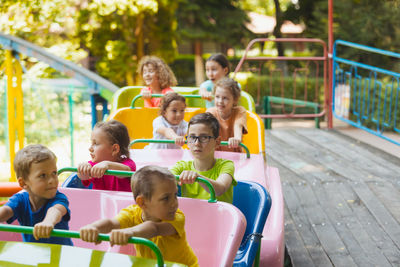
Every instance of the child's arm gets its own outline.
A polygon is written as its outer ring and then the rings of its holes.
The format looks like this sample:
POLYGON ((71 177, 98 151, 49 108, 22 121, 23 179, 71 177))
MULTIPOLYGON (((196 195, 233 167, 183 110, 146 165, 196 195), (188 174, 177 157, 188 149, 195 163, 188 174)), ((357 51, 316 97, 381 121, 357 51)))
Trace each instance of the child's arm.
POLYGON ((101 233, 108 233, 114 229, 118 229, 120 228, 120 224, 118 220, 114 219, 102 219, 97 221, 96 221, 81 228, 80 229, 80 235, 81 239, 87 242, 93 242, 97 244, 98 244, 102 241, 98 241, 98 234, 101 233))
MULTIPOLYGON (((102 161, 95 165, 91 168, 90 176, 96 178, 101 178, 107 170, 116 170, 127 171, 131 171, 131 168, 128 166, 118 162, 108 161, 102 161)), ((123 178, 125 177, 121 177, 119 178, 123 178)))
POLYGON ((175 140, 175 144, 180 145, 178 146, 182 146, 185 144, 185 140, 183 136, 181 136, 177 135, 173 129, 165 127, 161 127, 157 128, 156 132, 164 136, 168 139, 171 140, 175 140))
POLYGON ((14 213, 11 207, 7 206, 4 206, 0 207, 0 222, 2 222, 6 221, 11 218, 14 214, 14 213))
POLYGON ((67 213, 67 209, 62 205, 60 204, 56 204, 48 209, 45 217, 43 221, 34 225, 33 234, 34 238, 37 240, 41 238, 49 238, 51 232, 56 224, 61 221, 62 217, 67 213))
POLYGON ((177 233, 176 229, 168 222, 160 222, 147 221, 130 228, 119 229, 117 230, 112 230, 110 237, 110 241, 111 245, 124 245, 128 243, 129 238, 134 236, 137 237, 141 237, 149 239, 156 236, 166 236, 173 235, 177 233))
POLYGON ((200 87, 199 92, 200 96, 201 94, 202 99, 204 99, 210 101, 211 101, 213 97, 212 92, 208 91, 206 88, 200 87))
POLYGON ((242 141, 243 133, 244 131, 247 132, 247 125, 246 112, 243 107, 243 109, 240 110, 237 115, 234 124, 234 136, 228 139, 228 147, 234 148, 238 147, 240 142, 242 141))
POLYGON ((144 89, 143 88, 141 92, 142 96, 142 97, 144 100, 151 99, 151 91, 145 88, 144 89))
MULTIPOLYGON (((232 183, 233 178, 230 174, 226 173, 225 173, 220 174, 217 180, 210 179, 207 177, 201 175, 194 171, 183 171, 180 175, 179 179, 179 183, 180 185, 185 184, 190 184, 194 183, 197 177, 201 177, 205 179, 211 183, 215 191, 216 196, 219 196, 223 194, 228 190, 232 183)), ((198 183, 208 192, 209 192, 208 187, 203 183, 198 183)))
POLYGON ((77 170, 77 176, 82 180, 86 180, 90 179, 90 174, 92 167, 88 162, 81 162, 83 163, 79 163, 77 170))

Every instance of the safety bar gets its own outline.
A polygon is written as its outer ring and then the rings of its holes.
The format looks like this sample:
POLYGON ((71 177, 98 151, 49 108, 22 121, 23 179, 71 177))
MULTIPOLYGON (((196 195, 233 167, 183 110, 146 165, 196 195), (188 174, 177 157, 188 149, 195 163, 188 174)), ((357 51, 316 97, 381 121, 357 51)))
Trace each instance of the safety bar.
MULTIPOLYGON (((201 182, 205 184, 208 188, 210 193, 210 199, 207 201, 210 203, 216 203, 217 201, 215 194, 215 191, 211 183, 207 180, 201 177, 197 177, 196 180, 197 182, 201 182)), ((132 176, 135 172, 131 171, 107 170, 104 174, 124 177, 128 177, 132 176)), ((77 168, 75 167, 66 167, 58 170, 58 174, 59 174, 63 172, 77 172, 77 168)), ((176 179, 179 180, 179 175, 175 175, 176 179)))
MULTIPOLYGON (((131 104, 131 108, 133 109, 135 108, 135 104, 136 100, 142 97, 142 94, 139 94, 135 96, 132 100, 131 104)), ((202 98, 201 95, 182 95, 183 97, 188 98, 202 98)), ((152 97, 162 97, 165 95, 163 94, 151 94, 152 97)))
MULTIPOLYGON (((137 244, 148 246, 155 254, 157 259, 157 267, 164 267, 164 262, 163 257, 160 250, 155 243, 145 238, 137 237, 132 237, 128 239, 128 243, 132 243, 137 244)), ((27 234, 33 234, 34 227, 26 226, 12 225, 0 224, 0 231, 11 232, 15 232, 27 234)), ((51 236, 67 238, 75 238, 80 239, 80 234, 79 232, 64 230, 56 229, 52 229, 51 236)), ((98 234, 98 240, 103 241, 110 241, 110 236, 107 234, 98 234)))
MULTIPOLYGON (((136 139, 132 141, 131 141, 129 145, 129 147, 137 143, 173 143, 174 145, 175 141, 173 140, 167 140, 149 139, 136 139)), ((249 150, 246 145, 242 144, 244 143, 239 143, 240 146, 243 147, 246 152, 246 157, 249 158, 250 158, 250 154, 249 150)), ((221 141, 220 144, 221 145, 225 146, 229 144, 228 143, 227 141, 221 141)), ((187 141, 185 141, 185 144, 187 144, 187 141)))

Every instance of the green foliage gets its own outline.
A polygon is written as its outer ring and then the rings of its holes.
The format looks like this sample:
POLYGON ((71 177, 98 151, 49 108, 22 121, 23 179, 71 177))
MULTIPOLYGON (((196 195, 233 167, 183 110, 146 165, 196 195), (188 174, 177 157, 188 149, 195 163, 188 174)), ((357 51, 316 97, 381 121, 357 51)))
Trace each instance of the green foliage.
POLYGON ((184 38, 192 40, 211 40, 229 44, 232 45, 239 45, 243 46, 242 40, 250 33, 244 25, 244 24, 248 19, 246 14, 239 6, 239 0, 233 0, 207 1, 199 0, 182 0, 177 10, 178 24, 178 30, 180 38, 184 38))
POLYGON ((324 93, 323 80, 322 78, 310 78, 304 79, 304 77, 295 79, 290 76, 283 77, 262 75, 251 75, 245 80, 240 81, 243 90, 248 92, 254 99, 257 103, 258 91, 260 92, 260 96, 259 100, 261 106, 257 106, 257 112, 264 113, 262 105, 263 98, 268 95, 277 96, 292 99, 303 100, 311 102, 323 104, 323 97, 324 93))
MULTIPOLYGON (((32 88, 24 88, 24 113, 25 131, 26 143, 37 143, 48 144, 56 139, 69 136, 70 126, 68 96, 68 90, 66 87, 62 92, 59 87, 57 92, 53 88, 36 86, 32 88)), ((86 125, 82 124, 81 119, 85 114, 90 117, 90 103, 88 94, 81 91, 75 91, 72 95, 74 103, 73 105, 74 131, 80 131, 86 128, 90 128, 90 124, 86 125)))
MULTIPOLYGON (((340 39, 382 49, 392 51, 397 51, 400 46, 400 28, 397 20, 400 9, 400 0, 373 1, 369 0, 336 0, 333 7, 334 15, 334 39, 340 39)), ((297 22, 303 22, 306 26, 305 35, 308 37, 319 38, 327 42, 328 38, 328 5, 326 0, 299 0, 298 9, 292 4, 285 14, 287 18, 297 22)), ((362 53, 353 49, 348 49, 339 51, 343 57, 369 64, 384 66, 388 69, 399 67, 395 62, 389 60, 388 58, 362 53)))
POLYGON ((174 58, 176 53, 175 33, 176 25, 175 17, 173 15, 178 5, 173 1, 138 1, 131 0, 123 2, 111 1, 103 1, 93 2, 85 7, 82 4, 77 17, 77 37, 80 41, 81 46, 88 50, 91 57, 95 60, 96 64, 95 68, 102 76, 107 78, 116 84, 122 86, 127 84, 129 80, 134 78, 137 62, 143 56, 144 52, 161 56, 168 61, 174 58))

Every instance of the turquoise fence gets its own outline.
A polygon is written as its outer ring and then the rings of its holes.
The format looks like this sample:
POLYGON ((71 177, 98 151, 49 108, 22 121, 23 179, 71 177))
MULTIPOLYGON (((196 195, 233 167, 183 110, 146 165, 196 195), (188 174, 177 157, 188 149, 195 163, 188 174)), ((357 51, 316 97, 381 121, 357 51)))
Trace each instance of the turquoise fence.
POLYGON ((400 54, 341 40, 337 40, 334 44, 333 53, 333 103, 332 107, 334 116, 342 121, 376 135, 400 146, 400 142, 395 140, 395 136, 399 135, 400 131, 400 105, 399 101, 400 85, 400 73, 391 69, 386 69, 343 58, 339 56, 338 49, 341 51, 348 49, 356 50, 358 54, 362 53, 366 53, 383 58, 387 57, 386 60, 396 61, 394 65, 399 64, 400 54))

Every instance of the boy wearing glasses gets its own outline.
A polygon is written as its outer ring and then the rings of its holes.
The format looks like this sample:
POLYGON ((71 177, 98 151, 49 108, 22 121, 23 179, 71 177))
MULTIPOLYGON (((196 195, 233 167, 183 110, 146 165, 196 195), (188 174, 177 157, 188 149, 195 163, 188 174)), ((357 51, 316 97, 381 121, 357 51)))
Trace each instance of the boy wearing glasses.
POLYGON ((219 121, 210 113, 204 113, 193 116, 188 125, 187 143, 193 157, 193 161, 178 161, 170 170, 176 175, 180 175, 178 184, 182 186, 182 196, 192 198, 209 199, 209 192, 207 187, 202 183, 194 183, 197 177, 201 177, 209 181, 213 185, 218 200, 230 203, 233 201, 233 188, 237 183, 234 177, 234 164, 231 160, 217 159, 214 157, 214 153, 220 142, 219 131, 219 121))

